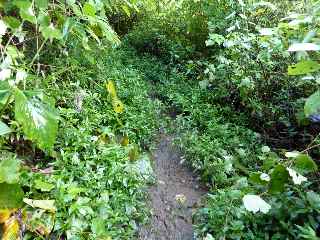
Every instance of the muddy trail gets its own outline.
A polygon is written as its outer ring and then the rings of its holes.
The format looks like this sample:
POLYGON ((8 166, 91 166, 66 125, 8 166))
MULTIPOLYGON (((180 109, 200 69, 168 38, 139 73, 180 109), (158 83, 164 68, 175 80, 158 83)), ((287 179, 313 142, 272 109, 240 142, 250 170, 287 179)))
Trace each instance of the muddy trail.
POLYGON ((192 213, 200 203, 201 198, 205 195, 206 191, 200 184, 196 176, 188 167, 184 165, 182 156, 177 149, 173 146, 172 137, 162 133, 160 135, 158 144, 156 149, 153 153, 154 167, 154 172, 156 176, 156 183, 149 188, 150 207, 152 211, 152 215, 149 224, 140 229, 139 234, 139 240, 193 240, 194 236, 192 224, 192 213))

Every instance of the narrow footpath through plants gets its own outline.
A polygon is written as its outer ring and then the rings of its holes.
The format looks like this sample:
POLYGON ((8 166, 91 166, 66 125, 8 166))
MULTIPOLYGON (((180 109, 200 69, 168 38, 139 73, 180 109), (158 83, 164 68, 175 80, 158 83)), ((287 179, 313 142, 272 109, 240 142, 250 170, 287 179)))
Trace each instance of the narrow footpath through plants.
POLYGON ((152 215, 150 221, 150 225, 144 226, 139 232, 139 240, 192 240, 194 235, 193 233, 192 220, 192 212, 200 202, 201 198, 205 193, 205 190, 200 186, 197 178, 189 168, 183 164, 184 160, 177 148, 172 145, 173 138, 165 133, 161 133, 159 139, 156 149, 153 154, 154 162, 154 170, 156 177, 156 184, 149 189, 150 203, 150 207, 152 210, 152 215))

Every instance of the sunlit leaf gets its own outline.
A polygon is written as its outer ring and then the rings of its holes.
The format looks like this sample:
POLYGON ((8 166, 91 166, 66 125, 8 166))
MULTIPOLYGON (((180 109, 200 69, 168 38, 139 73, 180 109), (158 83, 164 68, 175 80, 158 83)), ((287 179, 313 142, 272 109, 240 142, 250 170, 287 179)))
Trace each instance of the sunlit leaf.
POLYGON ((114 98, 112 101, 113 108, 116 113, 123 113, 124 111, 124 105, 118 98, 114 98))
POLYGON ((131 14, 129 9, 127 5, 122 5, 121 7, 128 17, 130 17, 131 14))
POLYGON ((109 24, 109 23, 103 20, 99 19, 98 19, 97 23, 102 31, 103 35, 108 41, 116 46, 119 45, 120 41, 120 40, 117 34, 112 28, 109 24))
POLYGON ((36 179, 35 182, 35 188, 40 190, 44 192, 47 192, 52 190, 52 189, 56 186, 50 183, 48 183, 38 179, 36 179))
POLYGON ((285 155, 287 158, 295 158, 299 156, 300 154, 300 152, 296 151, 292 151, 294 152, 286 152, 285 155))
POLYGON ((96 11, 95 7, 91 4, 89 3, 85 3, 83 6, 83 14, 87 16, 94 17, 95 17, 96 11))
POLYGON ((51 24, 48 26, 43 28, 41 31, 42 34, 45 39, 62 39, 62 34, 60 30, 53 26, 53 24, 51 24))
POLYGON ((58 116, 56 110, 49 104, 43 102, 36 96, 29 98, 21 91, 17 89, 15 92, 15 116, 17 121, 22 125, 25 135, 31 140, 35 141, 41 149, 51 149, 54 145, 57 133, 58 127, 58 116))
POLYGON ((2 20, 0 20, 0 37, 6 33, 7 27, 6 23, 2 20))
POLYGON ((23 202, 24 202, 34 208, 39 208, 44 210, 48 210, 50 212, 56 212, 55 201, 56 200, 36 200, 25 198, 24 197, 23 202))
POLYGON ((117 96, 115 85, 113 81, 109 80, 106 85, 107 90, 108 92, 113 98, 117 96))
POLYGON ((298 63, 294 65, 288 67, 288 75, 302 75, 318 71, 319 69, 320 71, 320 64, 317 62, 310 60, 303 60, 298 63))
POLYGON ((249 211, 254 213, 261 212, 266 214, 267 213, 268 213, 271 208, 271 206, 263 200, 260 196, 248 194, 243 197, 243 201, 245 208, 249 211))
POLYGON ((13 212, 15 212, 15 209, 0 209, 0 224, 2 224, 6 222, 10 217, 13 212))
POLYGON ((48 7, 48 0, 35 0, 35 4, 38 8, 45 9, 48 7))
POLYGON ((0 71, 0 81, 3 81, 9 78, 10 78, 11 74, 11 69, 4 69, 0 71))
POLYGON ((20 15, 22 19, 30 22, 34 24, 36 23, 36 18, 34 10, 31 2, 26 0, 24 1, 16 1, 16 4, 20 10, 20 15))
POLYGON ((294 43, 296 44, 292 44, 289 48, 288 50, 289 52, 306 51, 318 51, 320 50, 320 46, 316 44, 312 43, 294 43))
POLYGON ((96 218, 92 220, 91 228, 93 233, 97 235, 97 236, 101 236, 106 234, 106 225, 105 220, 104 220, 101 218, 96 218))
POLYGON ((22 240, 20 236, 20 226, 18 218, 14 216, 13 216, 5 222, 3 226, 3 229, 2 240, 22 240))
MULTIPOLYGON (((1 121, 0 122, 0 136, 2 136, 10 133, 13 131, 6 125, 8 124, 6 124, 1 121)), ((1 175, 1 171, 0 173, 1 175)))
POLYGON ((26 71, 19 69, 18 68, 16 75, 16 83, 20 83, 19 82, 24 80, 26 79, 28 75, 26 71))
POLYGON ((303 182, 307 181, 307 178, 298 173, 294 170, 290 168, 287 168, 288 172, 292 179, 294 183, 294 184, 299 185, 303 182))

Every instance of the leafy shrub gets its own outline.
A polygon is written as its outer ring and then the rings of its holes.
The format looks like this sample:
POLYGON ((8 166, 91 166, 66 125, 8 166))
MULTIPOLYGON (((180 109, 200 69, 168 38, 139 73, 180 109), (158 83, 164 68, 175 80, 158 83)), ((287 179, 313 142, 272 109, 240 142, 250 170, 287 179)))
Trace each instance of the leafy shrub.
MULTIPOLYGON (((264 147, 259 158, 263 161, 263 165, 257 168, 262 172, 252 172, 248 178, 244 177, 236 177, 236 180, 232 186, 209 195, 206 201, 207 205, 206 207, 198 211, 195 217, 200 224, 197 227, 199 233, 209 236, 220 237, 234 239, 281 239, 289 237, 295 239, 317 239, 316 233, 319 209, 318 204, 320 199, 318 194, 312 191, 312 184, 303 182, 308 181, 294 174, 286 172, 286 168, 279 167, 278 163, 286 165, 287 163, 277 157, 274 153, 268 152, 268 149, 264 147), (270 205, 268 210, 264 213, 250 213, 251 209, 242 203, 240 199, 253 192, 260 191, 264 191, 268 188, 268 192, 259 195, 264 197, 270 205), (262 175, 264 171, 271 170, 271 175, 262 175), (293 186, 289 179, 289 174, 292 178, 293 186), (304 232, 309 232, 305 236, 304 232)), ((305 156, 299 156, 295 161, 295 169, 299 169, 299 173, 307 171, 299 168, 299 161, 312 161, 305 156)), ((251 201, 251 207, 256 203, 251 201)), ((312 167, 308 170, 314 171, 312 167)))
MULTIPOLYGON (((313 181, 317 165, 306 153, 317 157, 317 138, 318 86, 312 76, 306 77, 302 74, 318 72, 317 55, 316 51, 302 52, 307 46, 317 48, 314 44, 319 40, 312 33, 316 28, 314 22, 318 13, 310 8, 307 21, 301 9, 308 9, 300 0, 295 5, 288 1, 255 2, 225 0, 223 1, 209 1, 194 4, 195 12, 190 11, 191 2, 187 1, 174 7, 165 14, 158 16, 168 22, 174 22, 173 12, 181 19, 188 15, 189 19, 181 24, 152 28, 161 25, 162 21, 154 22, 155 17, 145 23, 134 30, 144 39, 146 29, 152 29, 153 37, 160 33, 163 40, 168 39, 180 44, 183 49, 191 52, 182 58, 170 59, 164 63, 172 63, 165 76, 159 77, 155 84, 161 99, 173 108, 177 116, 173 127, 177 135, 176 142, 186 156, 187 162, 199 171, 203 179, 212 189, 203 207, 194 216, 199 239, 284 239, 317 239, 317 220, 318 208, 314 204, 319 198, 313 181), (208 49, 204 48, 202 39, 198 44, 188 36, 188 27, 193 18, 188 14, 198 12, 201 20, 196 16, 200 29, 194 28, 193 35, 202 38, 201 31, 203 20, 208 22, 207 36, 205 43, 208 49), (293 150, 296 146, 301 152, 295 157, 283 157, 285 149, 293 150), (298 167, 300 161, 308 161, 314 168, 306 171, 298 167), (293 47, 303 47, 294 55, 286 50, 293 47), (274 147, 277 153, 272 152, 269 147, 263 145, 264 139, 274 147), (298 14, 286 17, 291 10, 298 14), (304 40, 309 43, 293 45, 304 40), (303 60, 293 66, 296 59, 303 60), (247 203, 249 198, 251 202, 251 209, 247 203), (181 13, 176 13, 177 8, 181 13)), ((166 56, 151 53, 163 60, 166 56)), ((317 9, 315 0, 313 9, 317 9)), ((136 47, 140 52, 143 48, 136 47)), ((138 38, 135 43, 141 43, 138 38)))

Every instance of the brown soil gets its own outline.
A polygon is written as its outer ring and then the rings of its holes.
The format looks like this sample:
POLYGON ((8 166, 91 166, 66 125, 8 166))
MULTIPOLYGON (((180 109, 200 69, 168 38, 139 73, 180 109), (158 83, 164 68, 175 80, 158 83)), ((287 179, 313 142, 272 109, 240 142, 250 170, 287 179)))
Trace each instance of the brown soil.
POLYGON ((183 160, 182 156, 172 143, 172 137, 162 134, 161 135, 157 148, 153 154, 154 162, 154 171, 157 179, 156 184, 149 189, 150 202, 150 206, 152 210, 152 214, 149 225, 142 227, 139 232, 139 240, 190 240, 194 239, 192 223, 192 212, 200 202, 201 197, 205 195, 206 191, 202 188, 197 179, 197 178, 189 168, 182 164, 183 160))

